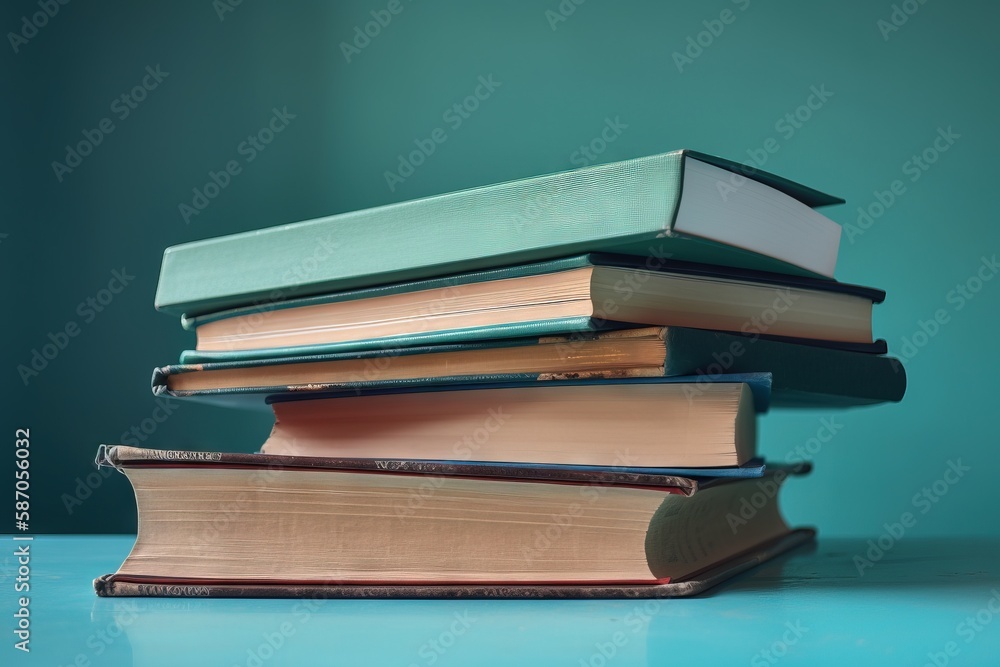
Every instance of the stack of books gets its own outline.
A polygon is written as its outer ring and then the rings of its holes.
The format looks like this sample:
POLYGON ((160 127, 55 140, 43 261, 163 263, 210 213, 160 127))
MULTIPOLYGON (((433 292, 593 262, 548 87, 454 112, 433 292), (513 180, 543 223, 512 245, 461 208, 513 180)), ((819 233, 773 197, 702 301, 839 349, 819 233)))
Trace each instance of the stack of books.
POLYGON ((97 461, 126 473, 134 488, 140 517, 136 546, 118 572, 95 580, 100 595, 297 596, 675 596, 696 593, 813 537, 812 529, 790 530, 777 507, 778 488, 788 476, 808 471, 808 463, 774 464, 758 459, 757 418, 770 407, 845 407, 900 400, 906 387, 902 367, 872 335, 872 310, 885 293, 833 280, 841 227, 813 209, 842 201, 779 177, 694 151, 677 151, 176 246, 165 250, 155 305, 197 334, 197 347, 153 374, 153 393, 223 406, 274 411, 274 429, 264 443, 233 443, 232 453, 101 446, 97 461))

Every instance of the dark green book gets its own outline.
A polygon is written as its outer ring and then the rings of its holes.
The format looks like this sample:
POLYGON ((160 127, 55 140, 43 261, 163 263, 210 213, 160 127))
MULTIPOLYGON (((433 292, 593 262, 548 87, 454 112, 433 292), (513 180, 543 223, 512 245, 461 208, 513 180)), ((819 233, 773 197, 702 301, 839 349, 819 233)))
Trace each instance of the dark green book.
POLYGON ((678 151, 472 189, 171 247, 165 250, 155 302, 158 310, 191 316, 258 303, 427 278, 596 251, 680 260, 782 273, 833 278, 841 227, 812 208, 843 201, 761 170, 745 177, 746 168, 738 163, 691 151, 678 151))
POLYGON ((699 378, 708 383, 730 374, 771 372, 772 405, 784 407, 842 407, 900 401, 906 389, 906 373, 898 360, 884 356, 886 346, 884 340, 863 346, 741 335, 679 327, 649 327, 562 336, 534 337, 310 355, 281 358, 170 365, 154 370, 151 389, 155 395, 235 407, 268 409, 267 400, 280 395, 317 396, 331 392, 519 382, 548 383, 568 380, 689 376, 693 395, 698 393, 699 378))

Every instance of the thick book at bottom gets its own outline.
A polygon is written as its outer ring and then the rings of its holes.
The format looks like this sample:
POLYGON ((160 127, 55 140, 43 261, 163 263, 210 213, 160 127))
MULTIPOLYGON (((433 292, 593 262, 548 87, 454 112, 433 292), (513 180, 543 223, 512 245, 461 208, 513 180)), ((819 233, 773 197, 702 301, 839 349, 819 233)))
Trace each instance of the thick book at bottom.
POLYGON ((394 466, 394 470, 371 469, 371 460, 151 450, 126 447, 101 447, 97 461, 126 473, 136 493, 140 527, 134 549, 116 573, 95 581, 99 595, 279 596, 341 591, 342 597, 456 595, 586 596, 669 595, 683 590, 698 591, 800 540, 782 519, 775 500, 784 478, 808 471, 808 465, 770 467, 761 479, 690 478, 631 470, 607 471, 561 466, 534 473, 529 466, 469 466, 421 461, 418 467, 394 466))

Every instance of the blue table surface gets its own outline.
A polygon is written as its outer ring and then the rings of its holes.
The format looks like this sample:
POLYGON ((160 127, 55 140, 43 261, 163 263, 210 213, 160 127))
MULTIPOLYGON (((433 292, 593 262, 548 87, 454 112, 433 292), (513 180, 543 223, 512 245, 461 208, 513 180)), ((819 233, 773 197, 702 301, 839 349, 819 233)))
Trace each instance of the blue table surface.
POLYGON ((128 536, 41 536, 31 541, 30 654, 14 649, 11 615, 16 610, 14 541, 9 537, 3 567, 4 665, 196 665, 260 667, 278 665, 538 665, 594 666, 690 664, 757 665, 825 664, 1000 665, 1000 542, 903 539, 871 554, 868 540, 825 539, 745 574, 697 598, 656 601, 584 600, 540 601, 328 600, 324 601, 133 598, 96 598, 90 583, 95 576, 116 570, 134 541, 128 536), (871 559, 860 576, 855 556, 871 559))

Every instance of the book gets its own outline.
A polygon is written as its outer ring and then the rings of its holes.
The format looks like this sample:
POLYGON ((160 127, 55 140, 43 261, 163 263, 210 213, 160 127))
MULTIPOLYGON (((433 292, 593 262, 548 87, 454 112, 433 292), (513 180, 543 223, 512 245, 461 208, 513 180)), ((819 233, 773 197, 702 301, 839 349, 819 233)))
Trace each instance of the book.
POLYGON ((390 284, 595 251, 658 257, 787 273, 833 277, 841 230, 838 224, 812 209, 844 201, 760 170, 748 176, 741 164, 688 149, 482 187, 170 247, 164 253, 155 300, 156 308, 174 314, 196 315, 262 302, 390 284))
POLYGON ((100 448, 98 462, 123 471, 134 488, 140 521, 135 547, 117 572, 94 581, 99 595, 258 595, 264 587, 274 594, 294 595, 299 586, 370 590, 388 586, 394 595, 405 596, 409 586, 530 587, 534 586, 617 587, 634 591, 686 580, 766 551, 792 533, 778 509, 777 492, 788 475, 805 473, 807 466, 773 468, 763 479, 679 481, 669 477, 643 485, 610 483, 598 472, 585 482, 526 481, 514 478, 357 471, 313 459, 304 467, 300 459, 214 452, 163 451, 115 446, 100 448))
POLYGON ((612 255, 591 254, 542 263, 283 302, 262 308, 237 309, 184 320, 197 333, 197 350, 182 357, 183 363, 273 357, 412 345, 567 333, 620 327, 622 323, 675 326, 868 345, 872 343, 872 308, 886 297, 880 290, 830 281, 713 266, 612 255))
MULTIPOLYGON (((566 482, 592 482, 596 473, 604 483, 637 486, 670 486, 693 493, 697 483, 709 483, 722 478, 762 478, 769 467, 762 458, 755 458, 740 466, 726 467, 645 467, 629 465, 628 456, 623 456, 619 464, 607 466, 503 462, 499 463, 467 460, 387 459, 349 457, 324 457, 272 454, 266 454, 268 463, 273 466, 301 468, 331 468, 361 472, 413 474, 423 475, 513 479, 527 481, 566 482)), ((226 465, 254 465, 260 461, 260 453, 247 453, 230 452, 221 454, 226 465)), ((121 445, 100 445, 96 461, 101 462, 111 447, 122 447, 121 451, 144 448, 121 445)), ((786 464, 771 464, 772 468, 782 469, 786 464)))
POLYGON ((261 448, 261 453, 306 456, 400 459, 465 460, 576 465, 662 467, 714 467, 742 465, 756 456, 756 406, 750 385, 744 382, 714 382, 699 386, 652 378, 631 380, 575 381, 555 384, 461 385, 421 390, 370 392, 322 398, 292 396, 270 403, 275 415, 274 429, 261 448))
POLYGON ((307 395, 337 390, 505 382, 557 382, 565 379, 678 376, 711 377, 724 373, 772 372, 772 405, 784 407, 841 407, 900 401, 906 389, 906 373, 900 361, 885 356, 886 344, 881 340, 869 345, 826 344, 816 341, 732 334, 680 327, 643 327, 568 335, 506 339, 226 362, 169 365, 153 370, 152 391, 156 395, 245 408, 269 410, 266 397, 292 393, 307 395))
MULTIPOLYGON (((721 562, 695 575, 662 584, 569 585, 565 584, 492 585, 488 584, 444 584, 398 585, 392 584, 348 585, 332 583, 292 584, 196 582, 188 583, 154 583, 147 580, 140 581, 112 574, 98 576, 93 583, 96 594, 101 597, 218 598, 287 598, 313 600, 340 599, 661 599, 684 598, 699 595, 763 564, 783 558, 796 550, 815 544, 816 530, 812 528, 797 528, 776 539, 766 541, 749 550, 721 562)), ((153 636, 162 638, 162 632, 134 622, 124 627, 132 641, 133 630, 141 632, 143 641, 153 636)), ((203 629, 207 626, 192 615, 191 610, 184 610, 175 621, 182 619, 203 629)), ((135 612, 133 608, 123 613, 122 618, 135 619, 135 612)), ((150 614, 140 614, 139 619, 144 619, 150 614)))

